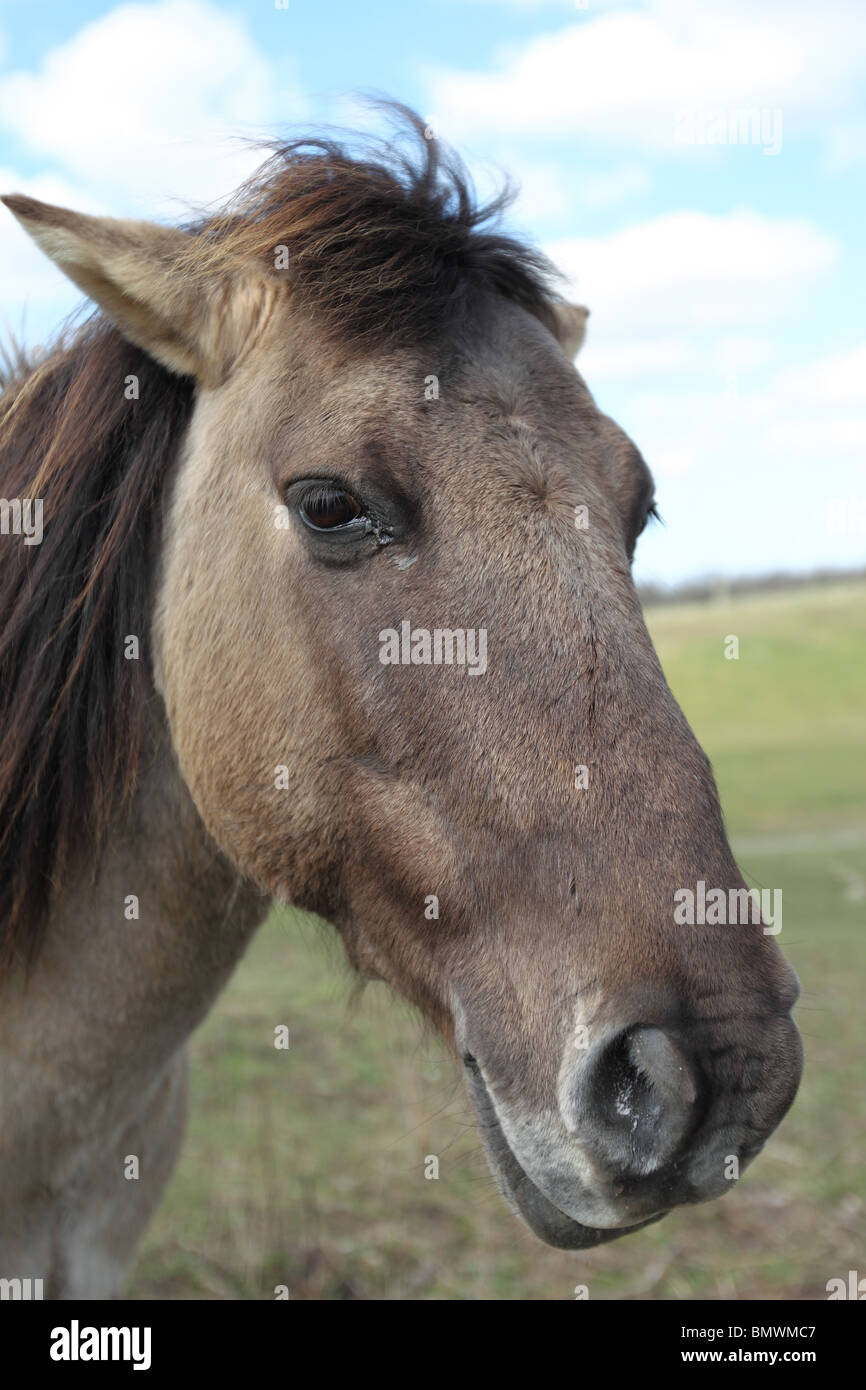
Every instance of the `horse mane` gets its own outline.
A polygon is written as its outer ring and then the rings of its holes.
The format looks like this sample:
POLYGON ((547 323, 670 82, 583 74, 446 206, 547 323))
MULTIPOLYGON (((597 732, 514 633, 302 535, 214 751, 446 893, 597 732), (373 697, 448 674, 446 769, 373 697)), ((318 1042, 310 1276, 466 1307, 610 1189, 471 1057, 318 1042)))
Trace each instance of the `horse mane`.
POLYGON ((146 655, 150 564, 162 484, 192 411, 193 383, 172 375, 96 316, 67 344, 46 355, 27 374, 5 381, 0 403, 0 492, 4 498, 43 499, 43 538, 39 545, 25 546, 21 538, 2 537, 3 562, 0 573, 0 907, 5 958, 26 939, 28 957, 37 949, 53 893, 62 888, 72 851, 84 840, 98 848, 118 799, 134 785, 140 752, 143 703, 150 691, 146 655), (124 637, 137 635, 145 660, 124 660, 124 637), (138 399, 126 399, 124 384, 128 376, 138 377, 138 399))
POLYGON ((379 103, 391 116, 396 129, 392 141, 359 140, 359 150, 341 141, 307 137, 267 146, 272 154, 220 213, 197 225, 179 269, 193 280, 237 270, 253 260, 274 271, 280 249, 289 254, 285 273, 296 299, 342 342, 423 341, 454 322, 471 304, 477 290, 488 290, 520 305, 555 332, 556 270, 541 252, 498 231, 496 224, 515 196, 509 184, 489 203, 478 205, 469 175, 458 156, 430 132, 416 113, 396 103, 379 103))
MULTIPOLYGON (((152 692, 147 646, 151 570, 158 543, 164 485, 193 411, 195 384, 164 369, 98 315, 34 360, 12 346, 0 367, 0 498, 43 499, 43 540, 26 547, 22 538, 0 537, 0 946, 4 958, 35 956, 53 897, 62 890, 73 854, 85 843, 91 851, 94 873, 110 819, 136 782, 142 751, 143 707, 152 692), (139 637, 142 660, 125 660, 124 638, 139 637), (132 399, 123 387, 128 376, 139 380, 132 399)), ((262 169, 223 210, 189 225, 189 249, 177 270, 194 280, 233 270, 254 260, 278 274, 275 251, 287 247, 292 294, 336 336, 358 344, 410 336, 420 342, 465 310, 479 287, 507 297, 553 327, 551 269, 541 254, 488 228, 512 199, 508 189, 486 207, 476 206, 467 174, 411 111, 395 108, 412 151, 393 141, 364 159, 336 140, 304 139, 274 146, 262 169)))

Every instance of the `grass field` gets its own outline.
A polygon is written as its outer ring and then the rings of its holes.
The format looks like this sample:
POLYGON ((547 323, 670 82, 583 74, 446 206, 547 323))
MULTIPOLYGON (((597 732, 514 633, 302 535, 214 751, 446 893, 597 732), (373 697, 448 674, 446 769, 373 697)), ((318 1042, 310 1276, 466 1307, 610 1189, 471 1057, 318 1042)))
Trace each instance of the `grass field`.
POLYGON ((296 1299, 568 1299, 580 1283, 597 1299, 825 1298, 826 1280, 855 1269, 866 1275, 866 1061, 863 994, 866 959, 866 699, 866 585, 850 584, 648 611, 648 622, 671 686, 714 764, 730 833, 748 883, 784 890, 784 927, 779 941, 804 984, 798 1016, 807 1056, 803 1087, 788 1118, 732 1194, 710 1205, 675 1212, 658 1225, 594 1252, 559 1253, 542 1245, 510 1214, 494 1188, 453 1065, 401 1004, 375 985, 356 998, 330 930, 312 919, 280 911, 269 919, 221 1001, 193 1041, 192 1111, 186 1146, 174 1180, 145 1241, 129 1293, 136 1298, 272 1298, 279 1283, 296 1299), (290 1050, 275 1051, 272 1028, 281 1021, 290 1028, 290 1050), (724 641, 731 633, 739 638, 739 660, 724 659, 724 641), (440 1180, 425 1180, 424 1159, 439 1155, 440 1180))

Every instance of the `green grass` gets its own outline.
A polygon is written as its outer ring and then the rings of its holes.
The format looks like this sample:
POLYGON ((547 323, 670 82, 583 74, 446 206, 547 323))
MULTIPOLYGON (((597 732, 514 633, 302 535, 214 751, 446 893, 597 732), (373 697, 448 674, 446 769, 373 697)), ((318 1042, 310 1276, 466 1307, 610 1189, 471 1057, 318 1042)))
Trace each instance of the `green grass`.
POLYGON ((866 585, 848 585, 649 611, 649 625, 671 686, 714 763, 730 833, 749 882, 783 890, 784 920, 780 943, 804 984, 798 1018, 808 1053, 804 1081, 793 1110, 732 1195, 712 1204, 674 1213, 654 1227, 591 1253, 558 1253, 540 1244, 506 1209, 486 1168, 459 1080, 438 1044, 380 986, 370 986, 358 1001, 329 929, 297 913, 274 912, 193 1045, 192 1114, 182 1161, 144 1243, 130 1291, 133 1298, 272 1298, 279 1283, 300 1299, 570 1299, 579 1283, 596 1299, 824 1298, 827 1279, 866 1267, 863 1155, 866 1144, 862 981, 866 898, 866 828, 863 816, 866 710, 863 694, 866 585), (291 1029, 288 1052, 273 1049, 273 1027, 281 1022, 291 1029), (739 660, 724 660, 724 641, 731 633, 739 637, 739 660), (439 1180, 424 1179, 424 1160, 439 1155, 439 1180))
POLYGON ((863 750, 866 745, 866 654, 866 587, 860 582, 831 588, 777 593, 722 603, 663 608, 649 614, 649 625, 673 691, 711 757, 731 832, 807 829, 863 822, 863 750), (738 660, 725 659, 725 639, 733 634, 739 640, 738 660))

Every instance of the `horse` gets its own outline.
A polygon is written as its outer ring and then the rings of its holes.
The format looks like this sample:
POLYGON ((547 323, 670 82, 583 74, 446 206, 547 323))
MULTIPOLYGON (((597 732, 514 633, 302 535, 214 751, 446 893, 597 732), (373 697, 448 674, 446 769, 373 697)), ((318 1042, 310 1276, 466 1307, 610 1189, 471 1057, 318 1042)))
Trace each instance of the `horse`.
POLYGON ((635 543, 655 510, 653 477, 634 442, 600 410, 574 364, 589 311, 565 301, 547 258, 502 229, 510 190, 481 205, 462 162, 406 111, 396 134, 365 146, 333 135, 271 143, 261 169, 225 204, 174 226, 86 215, 15 194, 2 199, 21 227, 95 305, 92 315, 35 356, 10 363, 0 398, 0 491, 12 524, 38 503, 42 527, 4 527, 0 584, 0 1274, 42 1280, 46 1298, 115 1298, 182 1145, 189 1042, 274 902, 309 910, 333 925, 358 976, 385 981, 441 1034, 464 1078, 493 1174, 507 1203, 544 1243, 571 1250, 593 1247, 729 1190, 791 1106, 803 1061, 792 1013, 799 982, 761 919, 688 925, 675 916, 676 897, 696 881, 737 896, 745 889, 726 837, 712 769, 663 677, 631 575, 635 543))

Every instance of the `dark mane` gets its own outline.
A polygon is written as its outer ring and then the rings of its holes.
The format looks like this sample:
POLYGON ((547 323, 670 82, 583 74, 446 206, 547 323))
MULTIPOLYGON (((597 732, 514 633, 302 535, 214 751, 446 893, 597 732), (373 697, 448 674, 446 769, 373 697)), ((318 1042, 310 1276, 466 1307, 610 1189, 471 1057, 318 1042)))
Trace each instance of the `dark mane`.
POLYGON ((222 212, 197 226, 181 269, 193 279, 236 268, 253 259, 273 271, 277 248, 286 247, 290 257, 286 274, 298 299, 343 341, 408 339, 421 342, 458 316, 476 289, 487 289, 519 304, 554 330, 555 269, 539 251, 498 231, 496 224, 515 196, 508 185, 490 204, 477 205, 469 175, 456 154, 436 138, 427 138, 423 121, 404 107, 386 104, 398 127, 392 144, 367 140, 357 152, 336 140, 306 138, 270 146, 272 155, 222 212))
POLYGON ((3 557, 0 578, 0 912, 4 957, 25 938, 28 954, 36 948, 53 890, 61 888, 70 856, 80 839, 98 846, 119 796, 134 784, 138 764, 142 703, 149 691, 147 644, 150 564, 162 484, 192 411, 192 382, 173 376, 97 317, 66 347, 45 358, 28 376, 8 382, 0 399, 0 494, 4 498, 43 498, 42 544, 26 547, 21 537, 0 536, 3 557), (124 660, 124 638, 131 633, 139 636, 142 660, 124 660), (124 381, 130 375, 138 376, 139 400, 125 399, 124 381))
MULTIPOLYGON (((3 955, 33 954, 53 895, 61 889, 72 854, 81 843, 91 847, 94 865, 111 815, 138 775, 142 707, 151 689, 147 644, 151 568, 158 537, 163 487, 192 413, 194 383, 167 372, 98 315, 34 365, 13 355, 0 370, 0 498, 43 498, 45 535, 40 545, 24 546, 22 537, 0 536, 0 915, 3 955), (141 660, 124 659, 124 638, 133 633, 141 642, 141 660), (138 398, 128 400, 123 387, 127 376, 138 377, 138 398)), ((194 279, 256 260, 275 272, 275 248, 287 246, 292 291, 334 334, 359 344, 402 336, 422 341, 464 310, 478 287, 498 292, 552 325, 550 268, 541 255, 487 227, 510 201, 507 192, 485 208, 476 207, 468 179, 455 157, 428 138, 418 117, 399 110, 410 151, 397 144, 379 148, 377 157, 360 158, 335 141, 296 141, 276 147, 259 173, 222 212, 195 224, 181 271, 194 279)))

